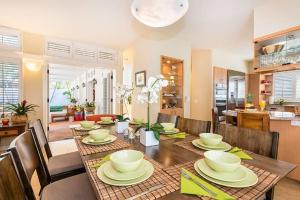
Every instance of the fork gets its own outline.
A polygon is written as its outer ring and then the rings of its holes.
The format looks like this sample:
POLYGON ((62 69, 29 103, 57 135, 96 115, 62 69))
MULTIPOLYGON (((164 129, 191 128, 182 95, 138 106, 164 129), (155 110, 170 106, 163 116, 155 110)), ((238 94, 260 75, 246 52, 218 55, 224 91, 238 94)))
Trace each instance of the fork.
POLYGON ((211 195, 213 196, 211 197, 216 197, 217 195, 217 194, 209 189, 197 180, 189 175, 185 172, 182 170, 181 171, 181 175, 185 178, 192 181, 193 182, 199 186, 204 190, 210 194, 211 195))

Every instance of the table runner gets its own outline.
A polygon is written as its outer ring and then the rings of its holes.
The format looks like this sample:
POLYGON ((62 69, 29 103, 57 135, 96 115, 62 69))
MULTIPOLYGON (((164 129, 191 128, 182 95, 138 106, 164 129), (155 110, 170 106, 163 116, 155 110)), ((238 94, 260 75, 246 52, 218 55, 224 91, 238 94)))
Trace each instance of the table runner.
MULTIPOLYGON (((234 188, 222 186, 212 183, 211 184, 223 191, 234 197, 238 199, 247 200, 259 198, 262 195, 267 192, 268 189, 272 187, 274 183, 276 183, 279 178, 279 176, 263 169, 244 163, 243 164, 244 166, 254 171, 257 175, 259 180, 257 184, 255 186, 244 188, 234 188)), ((194 174, 200 177, 194 168, 194 163, 197 161, 191 161, 186 163, 180 164, 164 169, 167 173, 173 177, 178 181, 177 184, 180 184, 180 168, 184 168, 188 170, 194 174)), ((204 197, 200 197, 200 199, 210 199, 212 198, 204 197)))
POLYGON ((91 145, 87 145, 81 142, 82 138, 77 136, 74 138, 77 145, 79 151, 81 155, 89 155, 91 154, 104 152, 114 150, 123 149, 129 147, 130 145, 129 143, 121 139, 117 138, 116 141, 113 142, 108 144, 102 145, 95 145, 97 146, 91 145))
POLYGON ((97 177, 97 169, 93 167, 97 162, 101 161, 101 159, 94 159, 85 161, 86 169, 94 189, 96 193, 97 198, 103 200, 121 200, 128 198, 146 191, 150 188, 159 184, 164 184, 164 186, 160 188, 138 198, 136 199, 147 200, 151 200, 159 198, 175 191, 179 189, 179 185, 176 180, 163 170, 161 165, 157 162, 150 158, 144 157, 154 165, 155 170, 152 176, 148 179, 141 183, 131 186, 124 186, 120 187, 116 186, 112 186, 104 183, 97 177))

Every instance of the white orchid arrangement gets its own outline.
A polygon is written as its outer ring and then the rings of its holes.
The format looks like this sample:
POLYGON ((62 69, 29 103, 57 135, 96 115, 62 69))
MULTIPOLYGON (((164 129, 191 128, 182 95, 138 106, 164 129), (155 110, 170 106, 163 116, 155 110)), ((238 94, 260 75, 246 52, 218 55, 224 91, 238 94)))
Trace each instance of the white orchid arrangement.
POLYGON ((150 125, 150 104, 155 103, 157 103, 159 98, 159 93, 164 86, 165 88, 168 84, 168 81, 164 79, 165 78, 161 75, 157 75, 153 77, 151 77, 149 78, 146 86, 142 88, 141 92, 140 93, 137 98, 139 102, 143 103, 147 103, 147 122, 145 125, 146 130, 152 130, 154 133, 156 138, 159 139, 159 133, 162 128, 163 127, 159 124, 150 125))
MULTIPOLYGON (((127 104, 131 104, 133 92, 134 89, 126 85, 117 85, 115 88, 117 98, 120 100, 120 103, 125 105, 126 112, 128 112, 127 105, 127 104)), ((125 118, 126 113, 122 112, 120 116, 118 116, 118 120, 121 121, 125 121, 129 119, 127 118, 125 118)), ((123 112, 123 109, 122 110, 123 112)))

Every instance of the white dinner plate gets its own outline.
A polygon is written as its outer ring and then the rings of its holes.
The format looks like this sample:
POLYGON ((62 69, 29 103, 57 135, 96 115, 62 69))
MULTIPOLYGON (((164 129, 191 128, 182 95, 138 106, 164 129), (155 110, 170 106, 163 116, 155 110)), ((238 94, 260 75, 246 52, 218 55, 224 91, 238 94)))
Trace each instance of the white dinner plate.
POLYGON ((237 182, 242 181, 246 179, 248 174, 247 172, 247 168, 241 165, 241 166, 234 171, 232 172, 218 172, 214 170, 207 165, 204 158, 198 161, 198 168, 206 175, 212 178, 223 181, 230 182, 237 182))
POLYGON ((107 162, 103 164, 103 171, 106 176, 111 179, 116 180, 123 181, 136 179, 144 175, 147 171, 151 169, 152 165, 149 161, 143 160, 141 164, 136 170, 128 172, 120 172, 113 168, 113 167, 110 161, 107 162))
POLYGON ((198 167, 198 162, 200 161, 196 161, 194 165, 194 168, 200 176, 209 181, 215 183, 219 185, 236 188, 240 188, 249 187, 254 185, 257 184, 258 180, 258 178, 256 174, 251 170, 247 168, 247 174, 248 174, 246 179, 242 181, 238 182, 228 182, 215 179, 210 177, 206 175, 202 172, 201 171, 198 167))
POLYGON ((75 127, 74 129, 78 131, 87 131, 99 129, 102 127, 98 125, 94 125, 93 127, 89 128, 84 128, 80 126, 81 127, 75 127))
POLYGON ((146 171, 146 173, 140 177, 136 178, 136 179, 120 181, 118 180, 114 180, 107 177, 104 172, 104 164, 99 167, 97 171, 97 175, 100 180, 105 183, 109 185, 118 186, 128 186, 137 184, 142 182, 146 180, 151 177, 151 176, 154 172, 154 168, 152 164, 150 162, 151 166, 150 169, 146 171))

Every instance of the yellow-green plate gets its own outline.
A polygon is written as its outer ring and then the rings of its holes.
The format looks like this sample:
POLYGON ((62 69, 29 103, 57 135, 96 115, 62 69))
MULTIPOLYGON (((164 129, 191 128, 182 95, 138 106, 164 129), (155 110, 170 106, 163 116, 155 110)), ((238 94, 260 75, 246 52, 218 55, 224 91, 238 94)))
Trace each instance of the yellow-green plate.
POLYGON ((143 160, 143 161, 139 167, 135 170, 130 172, 125 172, 125 173, 115 170, 111 164, 111 162, 109 161, 104 164, 103 169, 104 174, 109 178, 115 180, 123 181, 136 179, 144 175, 147 171, 151 169, 152 165, 149 161, 145 160, 143 160))
POLYGON ((179 129, 175 128, 171 130, 163 130, 165 131, 160 134, 163 134, 167 135, 171 134, 175 134, 180 132, 179 129))
POLYGON ((98 125, 94 125, 94 126, 90 128, 76 127, 75 130, 80 131, 87 131, 99 129, 102 127, 98 125))
POLYGON ((225 149, 227 145, 228 144, 222 141, 218 144, 216 145, 208 145, 204 143, 201 139, 197 139, 197 142, 200 146, 211 149, 217 149, 215 150, 220 149, 225 149))
POLYGON ((214 149, 205 147, 200 145, 198 142, 200 139, 196 139, 192 141, 192 143, 194 146, 203 150, 214 150, 227 151, 231 149, 232 148, 230 144, 223 142, 225 144, 224 147, 225 148, 219 149, 214 149))
POLYGON ((99 167, 97 171, 97 175, 100 180, 105 183, 109 185, 118 186, 128 186, 137 184, 142 182, 148 179, 153 174, 154 170, 154 168, 152 164, 150 162, 151 166, 150 169, 146 171, 146 173, 140 177, 136 178, 137 179, 128 180, 124 180, 122 181, 118 180, 114 180, 107 177, 104 173, 104 164, 99 167))
POLYGON ((101 125, 111 125, 116 123, 113 121, 105 121, 107 122, 101 121, 96 122, 101 125))
POLYGON ((139 125, 143 123, 133 122, 135 121, 130 121, 129 124, 134 125, 139 125))
POLYGON ((95 141, 89 136, 85 137, 82 139, 82 143, 90 145, 101 145, 110 143, 114 142, 117 138, 117 137, 113 135, 109 135, 108 137, 103 140, 99 141, 95 141))
POLYGON ((212 178, 223 181, 230 182, 237 182, 242 181, 246 179, 248 174, 247 173, 247 168, 241 165, 238 169, 232 172, 218 172, 209 167, 206 163, 204 159, 202 159, 198 161, 198 167, 202 173, 203 172, 206 175, 212 178))
POLYGON ((200 161, 196 161, 194 165, 194 168, 200 176, 209 181, 215 183, 219 185, 236 188, 240 188, 249 187, 254 185, 257 184, 258 180, 258 178, 256 174, 251 170, 247 168, 247 177, 243 181, 235 182, 228 182, 215 179, 210 177, 206 175, 202 172, 201 171, 198 167, 198 162, 200 161))

